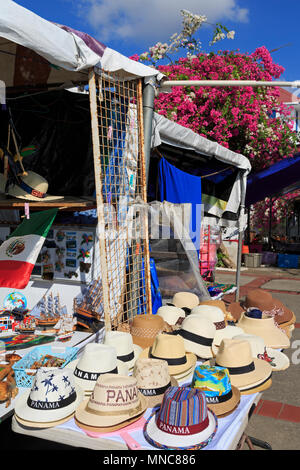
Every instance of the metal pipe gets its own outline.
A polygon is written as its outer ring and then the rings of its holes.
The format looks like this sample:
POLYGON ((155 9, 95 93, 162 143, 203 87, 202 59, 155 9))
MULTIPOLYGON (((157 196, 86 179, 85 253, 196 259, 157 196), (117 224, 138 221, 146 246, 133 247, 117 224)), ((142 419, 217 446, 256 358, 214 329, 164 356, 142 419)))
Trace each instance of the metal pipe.
POLYGON ((155 88, 156 80, 154 76, 153 78, 144 85, 143 92, 143 109, 144 131, 144 146, 145 166, 146 188, 148 185, 148 181, 150 162, 151 149, 152 129, 152 124, 154 109, 155 88))
MULTIPOLYGON (((240 278, 241 260, 242 256, 242 247, 244 231, 239 227, 238 249, 237 252, 237 260, 236 281, 236 286, 237 288, 235 298, 236 302, 239 302, 240 278)), ((245 205, 246 187, 245 180, 243 176, 244 171, 241 171, 241 179, 242 177, 241 186, 241 194, 240 213, 240 217, 244 215, 245 205)))
POLYGON ((228 86, 274 86, 289 87, 300 88, 300 80, 294 81, 266 81, 244 80, 171 80, 167 81, 166 79, 160 86, 161 90, 162 89, 175 86, 228 86))

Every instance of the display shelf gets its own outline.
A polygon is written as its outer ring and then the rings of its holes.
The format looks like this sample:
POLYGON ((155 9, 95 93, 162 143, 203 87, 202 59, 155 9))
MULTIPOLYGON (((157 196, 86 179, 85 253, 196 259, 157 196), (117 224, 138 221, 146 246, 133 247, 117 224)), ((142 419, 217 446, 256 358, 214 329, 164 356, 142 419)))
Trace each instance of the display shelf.
POLYGON ((1 195, 0 200, 0 209, 5 210, 13 210, 23 208, 25 203, 29 203, 30 210, 50 208, 54 208, 58 207, 66 211, 70 210, 71 211, 84 210, 96 208, 96 201, 93 199, 83 198, 79 198, 67 196, 62 199, 51 201, 32 201, 23 199, 8 197, 1 195))

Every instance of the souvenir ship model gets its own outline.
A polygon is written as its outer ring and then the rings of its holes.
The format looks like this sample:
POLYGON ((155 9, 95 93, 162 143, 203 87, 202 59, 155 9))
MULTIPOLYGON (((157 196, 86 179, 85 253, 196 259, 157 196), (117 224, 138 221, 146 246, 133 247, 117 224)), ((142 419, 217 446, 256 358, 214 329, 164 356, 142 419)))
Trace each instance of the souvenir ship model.
POLYGON ((38 304, 37 309, 39 310, 39 314, 36 318, 37 324, 38 327, 44 329, 53 328, 59 320, 60 316, 61 309, 60 304, 59 297, 58 293, 53 300, 52 292, 47 297, 46 299, 45 295, 38 304))
POLYGON ((35 330, 37 326, 37 323, 35 318, 30 316, 31 317, 26 317, 21 321, 16 329, 19 333, 24 334, 34 334, 35 330))
POLYGON ((69 341, 71 339, 76 328, 77 320, 73 315, 74 314, 68 314, 65 305, 62 309, 62 311, 60 319, 55 326, 54 329, 58 330, 57 333, 57 340, 63 342, 69 341))
POLYGON ((103 321, 103 309, 102 288, 102 284, 100 280, 95 280, 91 282, 86 291, 81 299, 75 298, 73 304, 74 315, 77 319, 77 325, 86 329, 94 330, 99 328, 99 322, 103 321))

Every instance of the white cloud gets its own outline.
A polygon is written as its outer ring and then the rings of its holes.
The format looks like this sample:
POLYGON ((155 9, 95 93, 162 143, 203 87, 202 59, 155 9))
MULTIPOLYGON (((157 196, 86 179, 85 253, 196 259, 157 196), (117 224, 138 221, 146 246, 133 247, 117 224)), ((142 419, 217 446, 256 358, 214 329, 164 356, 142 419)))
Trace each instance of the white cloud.
POLYGON ((237 0, 149 0, 145 2, 141 0, 77 0, 76 4, 81 17, 93 28, 100 40, 104 42, 114 40, 130 40, 139 38, 142 42, 151 39, 167 40, 171 34, 181 31, 181 19, 180 10, 185 9, 190 11, 195 14, 206 15, 209 23, 223 22, 226 26, 226 21, 241 22, 248 22, 248 9, 239 7, 237 0))

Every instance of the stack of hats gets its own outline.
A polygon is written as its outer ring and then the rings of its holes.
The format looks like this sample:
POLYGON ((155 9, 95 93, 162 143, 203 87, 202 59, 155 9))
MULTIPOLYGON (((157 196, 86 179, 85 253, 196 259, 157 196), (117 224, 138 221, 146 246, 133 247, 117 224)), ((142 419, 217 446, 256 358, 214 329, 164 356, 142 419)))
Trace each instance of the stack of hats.
POLYGON ((117 356, 117 360, 123 362, 128 368, 129 372, 133 370, 134 365, 138 357, 142 351, 141 347, 133 343, 133 339, 130 333, 118 331, 106 331, 104 339, 104 345, 108 345, 114 347, 116 350, 117 356))
POLYGON ((130 332, 132 336, 133 343, 139 346, 143 349, 152 346, 153 343, 157 335, 165 330, 165 322, 162 317, 158 315, 148 314, 141 314, 134 317, 130 325, 130 332))
POLYGON ((234 318, 231 315, 226 306, 224 301, 218 299, 216 300, 211 299, 213 300, 200 301, 199 305, 201 306, 202 305, 214 306, 220 308, 223 312, 224 316, 224 320, 227 322, 234 322, 234 318))
POLYGON ((173 326, 181 323, 181 322, 186 316, 186 314, 184 310, 173 305, 166 305, 158 308, 157 313, 169 326, 173 326))
POLYGON ((196 315, 191 314, 183 320, 179 330, 175 333, 183 338, 185 350, 188 352, 193 353, 200 359, 207 359, 213 357, 212 345, 215 337, 216 331, 216 327, 212 320, 207 318, 196 315))

